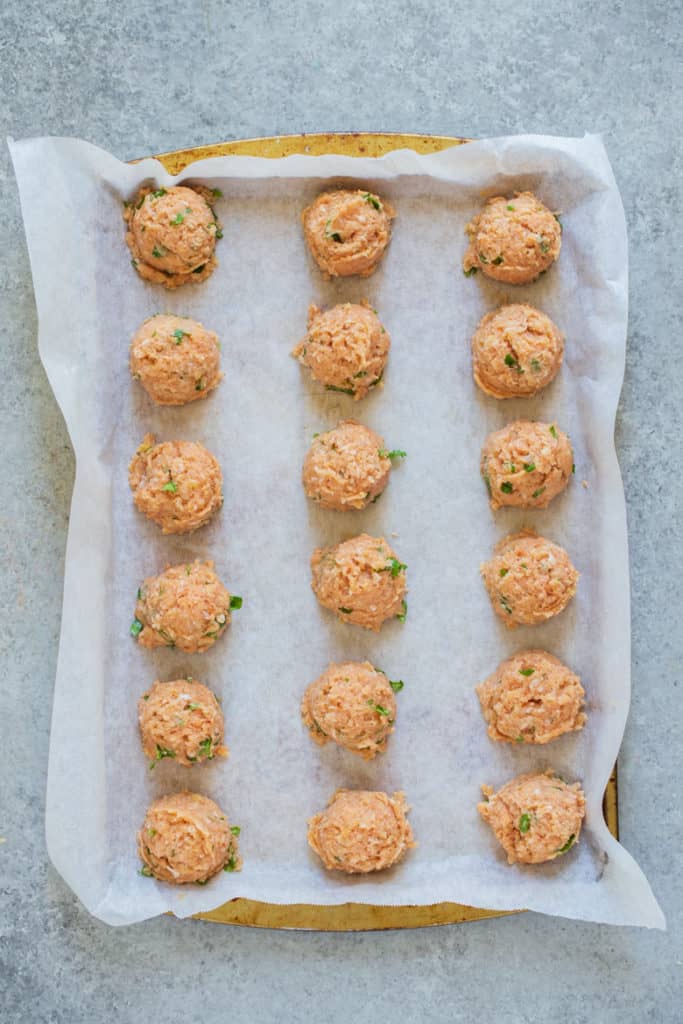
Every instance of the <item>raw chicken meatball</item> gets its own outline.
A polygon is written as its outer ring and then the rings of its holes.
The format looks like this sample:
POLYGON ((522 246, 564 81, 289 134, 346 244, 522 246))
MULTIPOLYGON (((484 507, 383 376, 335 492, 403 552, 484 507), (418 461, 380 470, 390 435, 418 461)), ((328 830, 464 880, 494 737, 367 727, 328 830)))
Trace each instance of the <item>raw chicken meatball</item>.
POLYGON ((584 700, 585 693, 579 678, 557 658, 542 650, 524 650, 501 662, 496 671, 476 688, 490 738, 497 741, 537 744, 545 744, 569 732, 580 730, 585 725, 584 700))
POLYGON ((242 599, 229 593, 213 570, 213 561, 196 561, 170 567, 158 576, 145 579, 140 588, 131 633, 142 646, 149 648, 164 646, 175 647, 187 653, 198 653, 207 650, 225 630, 231 621, 231 610, 241 607, 242 599))
POLYGON ((391 684, 384 673, 376 669, 367 661, 362 663, 350 662, 329 665, 323 674, 309 686, 304 695, 301 707, 303 721, 316 743, 324 745, 331 740, 366 759, 371 759, 385 750, 396 719, 396 704, 393 687, 401 688, 402 683, 391 684))
POLYGON ((190 318, 163 314, 157 314, 144 321, 133 337, 130 348, 130 372, 142 385, 152 400, 159 405, 177 406, 205 398, 218 384, 223 376, 220 370, 220 347, 218 336, 190 318))
POLYGON ((534 281, 552 265, 559 255, 561 244, 561 225, 557 217, 531 192, 521 192, 510 198, 499 196, 489 199, 481 212, 472 219, 465 229, 471 241, 463 261, 464 272, 468 275, 480 268, 487 277, 509 284, 526 284, 534 281))
POLYGON ((525 530, 505 538, 496 545, 492 559, 481 566, 481 573, 495 612, 510 629, 517 626, 539 624, 562 612, 576 592, 579 575, 564 549, 530 530, 525 530))
POLYGON ((478 812, 490 826, 507 855, 508 863, 536 864, 552 860, 565 853, 578 841, 585 812, 585 798, 578 782, 570 785, 550 771, 544 774, 524 774, 510 781, 495 794, 491 787, 483 786, 484 802, 478 804, 478 812))
POLYGON ((573 451, 569 438, 552 423, 518 420, 489 435, 482 450, 480 469, 490 495, 490 506, 495 510, 505 506, 524 508, 545 508, 551 500, 565 489, 573 472, 573 451))
POLYGON ((406 817, 408 809, 403 792, 395 792, 391 797, 383 792, 339 789, 333 796, 326 809, 309 820, 308 843, 321 859, 327 869, 339 870, 350 874, 371 872, 386 869, 397 863, 414 844, 412 829, 406 817))
POLYGON ((390 347, 390 338, 375 312, 367 303, 358 304, 344 303, 323 312, 313 304, 309 307, 307 336, 293 350, 292 355, 310 369, 312 376, 329 390, 345 393, 359 400, 365 397, 371 389, 379 384, 383 375, 390 347))
POLYGON ((498 399, 533 396, 554 379, 563 361, 564 337, 551 319, 531 305, 521 303, 502 306, 482 318, 472 339, 473 378, 484 392, 498 399))
POLYGON ((153 802, 148 809, 142 826, 137 836, 138 853, 143 863, 141 874, 175 884, 204 883, 222 869, 227 871, 238 870, 241 865, 238 850, 236 832, 232 830, 226 816, 215 802, 202 795, 185 791, 165 796, 153 802))
POLYGON ((217 696, 204 685, 189 678, 165 682, 156 681, 138 702, 138 718, 143 751, 152 767, 163 758, 172 758, 177 763, 187 766, 227 755, 227 748, 223 746, 224 730, 224 719, 217 696))
POLYGON ((159 526, 164 534, 174 534, 190 532, 207 523, 223 503, 221 469, 215 457, 200 444, 186 441, 173 441, 155 444, 154 434, 147 434, 129 465, 129 481, 136 507, 159 526))
POLYGON ((406 566, 400 562, 384 538, 377 538, 362 534, 330 547, 316 549, 311 557, 312 587, 320 604, 336 612, 340 621, 353 623, 377 632, 385 620, 397 617, 404 619, 406 612, 406 566))
POLYGON ((142 279, 172 289, 188 283, 196 283, 209 277, 216 265, 215 251, 216 239, 223 236, 210 202, 213 192, 201 186, 184 186, 154 189, 142 187, 132 202, 124 206, 124 219, 127 225, 126 241, 131 252, 133 265, 142 279))
POLYGON ((384 446, 384 439, 375 432, 353 420, 345 420, 332 430, 315 437, 304 461, 302 477, 305 494, 323 508, 342 511, 350 509, 362 509, 377 499, 387 486, 392 466, 391 456, 397 457, 403 454, 396 451, 390 453, 384 446))
POLYGON ((382 257, 391 237, 391 221, 396 215, 390 204, 372 193, 358 189, 321 193, 302 213, 305 238, 315 261, 327 277, 357 275, 366 278, 373 273, 382 257))

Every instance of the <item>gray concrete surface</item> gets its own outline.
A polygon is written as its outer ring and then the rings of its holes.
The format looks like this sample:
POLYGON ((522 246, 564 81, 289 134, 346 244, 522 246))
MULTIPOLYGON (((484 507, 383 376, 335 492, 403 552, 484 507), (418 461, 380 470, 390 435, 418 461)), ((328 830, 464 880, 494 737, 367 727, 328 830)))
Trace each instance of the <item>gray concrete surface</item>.
POLYGON ((626 380, 617 430, 628 504, 632 559, 634 700, 620 762, 622 838, 651 879, 670 921, 667 934, 572 923, 531 915, 417 932, 344 935, 275 933, 164 919, 117 931, 90 919, 48 865, 42 831, 51 697, 59 629, 63 559, 74 465, 69 440, 37 357, 35 309, 16 191, 6 150, 0 147, 3 244, 0 251, 3 477, 0 490, 2 635, 0 834, 8 840, 0 849, 0 1018, 4 1022, 197 1021, 340 1021, 362 1015, 375 1021, 561 1021, 565 1024, 680 1020, 683 991, 680 675, 683 652, 679 591, 683 494, 680 447, 681 346, 678 313, 681 292, 681 54, 683 20, 680 0, 549 0, 512 5, 501 0, 345 0, 251 0, 177 5, 166 1, 5 4, 0 29, 0 70, 3 128, 17 137, 50 133, 82 136, 126 158, 234 137, 327 129, 385 129, 479 136, 530 131, 564 134, 603 131, 626 205, 630 233, 632 306, 626 380))

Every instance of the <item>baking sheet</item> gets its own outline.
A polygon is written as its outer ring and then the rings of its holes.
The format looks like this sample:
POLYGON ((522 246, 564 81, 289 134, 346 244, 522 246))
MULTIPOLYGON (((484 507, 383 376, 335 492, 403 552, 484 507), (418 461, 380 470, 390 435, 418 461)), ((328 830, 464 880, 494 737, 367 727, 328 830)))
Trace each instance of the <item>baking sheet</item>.
POLYGON ((40 323, 40 352, 75 446, 77 469, 66 562, 65 593, 51 740, 47 816, 48 848, 56 867, 91 912, 111 924, 130 923, 169 910, 181 916, 210 909, 237 895, 270 902, 412 904, 454 901, 496 909, 528 908, 569 917, 663 927, 663 917, 640 870, 603 824, 600 800, 622 737, 629 697, 628 569, 624 501, 613 442, 614 416, 623 373, 627 302, 627 254, 623 210, 601 140, 518 137, 471 144, 429 157, 402 150, 377 160, 342 157, 218 158, 193 164, 181 175, 222 188, 220 266, 209 282, 170 293, 142 283, 129 266, 120 206, 142 181, 175 182, 155 160, 130 166, 79 140, 45 139, 11 143, 30 251, 40 323), (487 738, 473 688, 506 654, 529 645, 546 647, 581 673, 591 714, 585 732, 537 750, 495 746, 487 738), (139 875, 134 838, 148 802, 162 793, 188 785, 215 798, 242 828, 243 871, 179 891, 139 875), (482 781, 497 786, 519 772, 549 766, 584 781, 588 820, 573 855, 541 868, 509 867, 475 810, 482 781), (406 790, 419 846, 392 872, 366 879, 326 874, 306 848, 306 821, 339 785, 406 790), (138 649, 127 634, 141 577, 192 557, 212 557, 231 591, 245 596, 228 634, 206 655, 138 649), (302 690, 332 660, 366 657, 406 683, 389 752, 373 764, 330 745, 320 751, 305 734, 297 711, 302 690), (201 440, 223 463, 226 502, 219 520, 188 538, 165 538, 133 509, 126 477, 128 459, 148 429, 160 437, 201 440), (563 250, 559 264, 534 286, 512 290, 460 272, 466 222, 486 195, 529 186, 563 216, 563 250), (480 395, 470 379, 469 338, 482 313, 511 298, 532 301, 551 315, 566 333, 565 367, 553 386, 533 401, 497 403, 480 395), (408 566, 409 616, 374 635, 337 623, 314 601, 307 564, 313 547, 364 531, 385 535, 408 566), (491 610, 477 571, 498 538, 528 522, 567 548, 582 574, 578 597, 558 621, 508 634, 491 610), (490 512, 477 466, 485 434, 519 415, 556 420, 573 438, 578 473, 568 492, 543 513, 490 512), (329 178, 377 187, 398 209, 393 241, 380 270, 368 281, 325 282, 304 250, 299 213, 329 178), (305 330, 307 305, 366 298, 377 308, 393 339, 385 388, 362 403, 321 390, 288 355, 305 330), (222 337, 225 381, 199 408, 156 409, 127 374, 127 341, 143 318, 162 309, 197 317, 222 337), (381 500, 368 511, 344 516, 311 508, 300 489, 300 464, 312 434, 352 414, 410 453, 381 500), (213 687, 223 699, 230 759, 186 772, 166 760, 149 773, 138 744, 135 701, 152 680, 188 673, 213 687))

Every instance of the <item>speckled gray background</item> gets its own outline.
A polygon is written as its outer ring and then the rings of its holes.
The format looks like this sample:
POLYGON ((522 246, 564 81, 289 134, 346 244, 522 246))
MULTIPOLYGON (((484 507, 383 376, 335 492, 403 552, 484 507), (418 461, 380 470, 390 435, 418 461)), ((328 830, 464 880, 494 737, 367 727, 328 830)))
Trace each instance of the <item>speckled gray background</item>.
POLYGON ((161 0, 124 3, 29 2, 5 5, 0 35, 3 128, 16 137, 57 133, 85 137, 125 158, 236 137, 332 129, 398 130, 479 136, 520 132, 603 133, 626 206, 631 241, 631 326, 617 438, 628 503, 633 607, 633 706, 620 759, 621 837, 647 873, 670 921, 667 935, 567 922, 530 915, 422 931, 339 935, 269 932, 163 919, 113 931, 88 917, 48 865, 42 831, 51 697, 59 628, 63 559, 74 465, 68 438, 37 356, 35 310, 17 196, 6 149, 1 149, 3 245, 0 249, 0 294, 3 347, 2 432, 7 459, 0 492, 3 685, 0 689, 0 745, 4 765, 0 787, 0 1015, 3 1022, 181 1021, 290 1022, 371 1017, 373 1021, 561 1021, 566 1024, 680 1020, 683 974, 680 692, 678 684, 683 658, 679 589, 683 511, 679 410, 683 376, 678 309, 683 292, 681 231, 683 10, 680 0, 550 0, 513 4, 495 0, 336 0, 249 0, 178 5, 161 0))

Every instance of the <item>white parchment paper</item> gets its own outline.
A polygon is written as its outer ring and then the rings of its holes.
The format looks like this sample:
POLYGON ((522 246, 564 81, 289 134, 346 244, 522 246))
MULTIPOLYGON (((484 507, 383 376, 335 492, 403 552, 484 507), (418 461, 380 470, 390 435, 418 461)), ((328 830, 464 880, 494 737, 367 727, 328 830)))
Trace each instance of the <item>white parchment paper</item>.
POLYGON ((663 916, 640 869, 604 826, 600 801, 622 737, 630 691, 629 582, 624 497, 612 438, 623 372, 627 313, 627 246, 621 201, 601 140, 518 137, 472 143, 429 157, 402 150, 380 159, 296 156, 278 160, 232 157, 200 161, 175 180, 153 159, 131 166, 82 141, 50 138, 10 143, 20 189, 39 315, 41 355, 75 447, 77 469, 66 558, 64 601, 50 752, 47 810, 48 848, 55 866, 92 914, 111 924, 131 923, 170 910, 183 917, 239 896, 277 903, 429 904, 447 900, 496 909, 522 908, 587 920, 663 927, 663 916), (120 205, 144 181, 165 185, 191 178, 224 190, 217 208, 224 225, 217 271, 205 284, 170 292, 142 283, 129 264, 120 205), (585 731, 543 748, 514 748, 489 741, 473 689, 505 656, 525 646, 545 646, 580 673, 587 691, 589 718, 585 731), (243 871, 179 890, 140 876, 134 837, 151 799, 183 786, 211 795, 242 828, 243 871), (584 782, 588 815, 579 847, 546 867, 511 867, 475 810, 482 782, 498 786, 519 772, 549 767, 584 782), (338 786, 406 790, 418 846, 397 868, 380 876, 347 878, 325 872, 306 845, 306 823, 338 786), (229 631, 207 655, 139 649, 128 634, 141 578, 194 556, 212 558, 231 591, 245 597, 229 631), (311 742, 298 717, 301 693, 331 660, 367 658, 406 683, 388 753, 368 764, 331 744, 321 750, 311 742), (213 524, 186 538, 166 538, 134 510, 127 482, 128 459, 149 429, 161 439, 198 439, 217 455, 224 470, 226 506, 213 524), (461 274, 465 224, 487 195, 531 187, 562 217, 564 232, 560 262, 532 287, 511 289, 461 274), (530 300, 554 318, 566 335, 565 364, 556 382, 535 400, 500 403, 481 395, 471 379, 469 339, 481 315, 506 299, 530 300), (337 623, 319 607, 310 588, 309 557, 314 547, 364 531, 385 535, 408 567, 409 619, 386 625, 379 636, 337 623), (315 386, 288 353, 305 332, 307 305, 368 297, 393 337, 385 388, 359 404, 315 386), (508 633, 493 614, 478 573, 497 539, 527 523, 566 547, 582 575, 577 598, 561 617, 540 627, 508 633), (519 416, 557 420, 573 439, 577 471, 569 490, 545 512, 490 512, 478 469, 479 449, 488 432, 519 416), (398 211, 393 240, 380 270, 371 279, 325 282, 308 255, 301 235, 300 210, 329 181, 363 183, 389 198, 398 211), (158 310, 197 317, 222 337, 225 381, 207 401, 185 408, 157 409, 128 374, 128 340, 142 320, 158 310), (300 465, 313 434, 352 414, 409 454, 379 502, 363 513, 334 514, 311 508, 300 487, 300 465), (193 674, 222 696, 231 758, 187 771, 166 760, 150 773, 138 742, 135 701, 154 679, 193 674))

